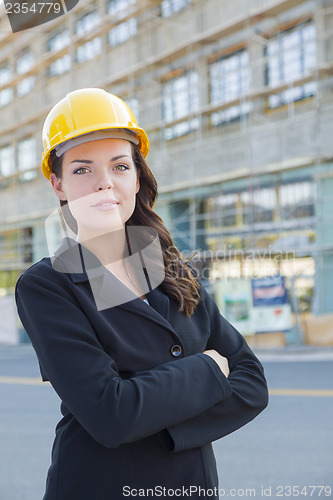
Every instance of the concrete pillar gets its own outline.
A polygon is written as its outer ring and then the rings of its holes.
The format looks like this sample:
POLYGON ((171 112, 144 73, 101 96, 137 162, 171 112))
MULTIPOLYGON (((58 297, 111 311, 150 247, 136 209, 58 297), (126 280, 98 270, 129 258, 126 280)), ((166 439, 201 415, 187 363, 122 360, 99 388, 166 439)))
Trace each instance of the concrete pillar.
POLYGON ((318 220, 317 239, 319 250, 316 257, 315 290, 313 305, 313 313, 318 315, 333 312, 333 201, 332 197, 333 187, 333 177, 329 177, 318 180, 320 184, 318 191, 320 193, 316 208, 318 220))

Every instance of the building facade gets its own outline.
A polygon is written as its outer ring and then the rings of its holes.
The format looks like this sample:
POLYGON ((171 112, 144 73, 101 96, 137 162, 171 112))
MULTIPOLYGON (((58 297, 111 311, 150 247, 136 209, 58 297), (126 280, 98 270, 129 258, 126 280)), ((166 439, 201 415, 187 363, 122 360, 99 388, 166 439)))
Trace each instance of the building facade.
POLYGON ((237 279, 280 274, 285 276, 288 289, 296 298, 293 309, 317 315, 333 313, 333 47, 333 1, 327 0, 80 0, 79 4, 64 16, 39 27, 12 34, 7 17, 1 14, 0 35, 0 248, 1 252, 0 287, 2 294, 11 293, 18 277, 24 270, 49 252, 45 234, 45 220, 57 206, 57 200, 40 171, 42 147, 41 138, 42 124, 49 109, 70 90, 86 87, 102 87, 126 100, 149 137, 152 146, 147 161, 159 183, 159 197, 155 208, 168 227, 179 249, 188 257, 199 250, 193 260, 212 291, 217 280, 237 279))

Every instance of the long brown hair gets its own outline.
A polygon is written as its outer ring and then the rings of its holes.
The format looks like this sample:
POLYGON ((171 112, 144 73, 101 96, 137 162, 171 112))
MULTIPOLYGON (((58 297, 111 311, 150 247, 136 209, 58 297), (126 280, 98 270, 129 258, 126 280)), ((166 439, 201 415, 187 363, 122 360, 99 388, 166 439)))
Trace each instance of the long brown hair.
MULTIPOLYGON (((149 227, 157 232, 163 255, 165 277, 160 286, 162 290, 169 298, 173 298, 179 304, 178 311, 183 311, 187 317, 191 316, 200 300, 200 284, 195 276, 194 269, 188 264, 192 257, 186 260, 176 247, 169 232, 165 226, 160 216, 153 210, 158 196, 158 192, 157 181, 148 166, 138 146, 131 144, 132 148, 132 156, 137 172, 140 171, 140 188, 136 196, 136 202, 134 212, 130 218, 125 224, 125 226, 144 226, 149 227)), ((77 233, 77 224, 68 207, 67 201, 60 201, 62 212, 67 223, 74 233, 77 233)), ((57 157, 53 150, 50 156, 52 173, 55 173, 56 177, 61 179, 62 175, 62 157, 57 157)))

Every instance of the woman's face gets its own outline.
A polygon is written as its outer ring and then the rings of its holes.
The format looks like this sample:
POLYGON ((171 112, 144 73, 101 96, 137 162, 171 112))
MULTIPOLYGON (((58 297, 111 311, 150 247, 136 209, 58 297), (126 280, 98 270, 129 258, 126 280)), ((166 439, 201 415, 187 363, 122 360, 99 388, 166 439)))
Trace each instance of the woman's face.
POLYGON ((63 201, 67 200, 70 210, 78 225, 78 239, 87 239, 119 229, 124 228, 126 222, 133 213, 136 201, 136 194, 140 189, 139 178, 132 157, 131 143, 122 139, 104 139, 89 142, 73 147, 64 153, 62 167, 62 179, 57 179, 54 173, 50 177, 53 188, 58 198, 63 201))

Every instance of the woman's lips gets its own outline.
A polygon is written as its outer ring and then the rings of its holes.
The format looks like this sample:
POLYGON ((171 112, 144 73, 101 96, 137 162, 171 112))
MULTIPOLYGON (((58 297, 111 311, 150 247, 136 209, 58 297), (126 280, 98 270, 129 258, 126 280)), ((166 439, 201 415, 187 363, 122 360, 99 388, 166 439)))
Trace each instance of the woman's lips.
POLYGON ((102 201, 92 206, 95 208, 102 211, 107 211, 112 210, 117 207, 119 203, 115 201, 110 201, 104 200, 106 201, 102 201))

